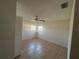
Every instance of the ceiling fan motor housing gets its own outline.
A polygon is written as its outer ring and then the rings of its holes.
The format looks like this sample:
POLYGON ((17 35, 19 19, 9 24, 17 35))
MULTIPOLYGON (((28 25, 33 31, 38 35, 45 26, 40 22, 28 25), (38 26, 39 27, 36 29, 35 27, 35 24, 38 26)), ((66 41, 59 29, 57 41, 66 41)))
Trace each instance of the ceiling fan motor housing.
POLYGON ((36 16, 35 21, 40 21, 45 22, 45 20, 41 20, 37 17, 39 16, 36 16))

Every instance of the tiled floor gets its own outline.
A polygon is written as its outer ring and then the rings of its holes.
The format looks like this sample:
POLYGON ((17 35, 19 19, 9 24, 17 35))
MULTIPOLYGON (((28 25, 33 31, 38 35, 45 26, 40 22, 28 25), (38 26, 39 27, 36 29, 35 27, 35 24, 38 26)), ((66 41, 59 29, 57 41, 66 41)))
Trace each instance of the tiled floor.
POLYGON ((44 40, 40 39, 32 39, 28 40, 23 40, 21 50, 21 56, 18 58, 16 59, 67 59, 66 52, 67 54, 67 49, 58 45, 54 44, 44 40))

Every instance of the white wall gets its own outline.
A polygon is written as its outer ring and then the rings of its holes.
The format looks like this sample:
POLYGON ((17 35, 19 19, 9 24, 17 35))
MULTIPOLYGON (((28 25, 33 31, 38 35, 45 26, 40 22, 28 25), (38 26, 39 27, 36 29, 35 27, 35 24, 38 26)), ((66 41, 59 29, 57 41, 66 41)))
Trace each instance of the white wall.
POLYGON ((55 21, 44 23, 43 26, 44 27, 43 31, 39 31, 39 37, 46 40, 54 43, 60 45, 64 47, 68 47, 68 40, 69 36, 68 38, 69 34, 69 20, 63 20, 59 21, 55 21))
POLYGON ((1 31, 0 34, 1 34, 0 37, 0 44, 1 42, 0 49, 0 59, 13 59, 14 55, 14 47, 15 33, 15 27, 16 13, 16 0, 0 0, 0 13, 1 11, 0 16, 0 26, 1 24, 0 29, 1 27, 0 31, 1 31), (1 29, 2 29, 3 30, 1 30, 1 29))
POLYGON ((34 24, 33 22, 30 22, 36 18, 32 16, 40 15, 38 16, 42 19, 44 19, 49 23, 46 23, 43 25, 44 29, 44 31, 39 33, 39 36, 44 39, 55 43, 65 47, 69 46, 68 45, 68 44, 67 41, 68 43, 69 28, 69 22, 70 18, 69 20, 71 14, 72 0, 67 1, 69 2, 69 7, 65 9, 61 9, 60 6, 61 3, 65 2, 65 0, 60 1, 60 2, 59 4, 57 0, 57 3, 55 0, 52 2, 47 0, 46 0, 44 4, 44 0, 42 4, 41 1, 42 3, 42 0, 39 2, 38 0, 37 2, 34 0, 35 2, 32 3, 32 2, 24 0, 18 0, 17 5, 17 15, 23 17, 24 23, 23 21, 23 26, 22 39, 32 39, 30 38, 34 37, 35 31, 33 30, 31 30, 31 25, 35 25, 34 24), (54 3, 53 5, 52 7, 52 3, 54 3), (40 4, 41 2, 41 5, 38 4, 40 4), (51 2, 51 4, 49 3, 51 2), (42 12, 43 11, 45 12, 42 12), (52 21, 53 20, 55 21, 52 21))
POLYGON ((33 15, 31 11, 28 6, 23 3, 23 0, 17 0, 17 4, 16 7, 17 5, 16 10, 16 15, 22 17, 24 21, 25 20, 32 20, 33 18, 32 19, 33 15))
POLYGON ((3 16, 2 12, 3 8, 2 10, 2 4, 3 4, 1 0, 0 5, 0 48, 1 46, 0 51, 0 59, 3 59, 4 55, 3 57, 4 52, 3 48, 4 50, 3 42, 4 44, 3 40, 4 42, 3 37, 3 26, 2 28, 3 22, 3 18, 2 14, 3 16))
POLYGON ((22 20, 23 22, 22 17, 17 16, 16 18, 16 22, 15 33, 15 57, 19 55, 20 55, 21 47, 22 35, 22 22, 23 24, 22 20))
MULTIPOLYGON (((49 22, 41 23, 38 25, 43 27, 44 28, 39 28, 38 30, 39 36, 40 38, 54 43, 60 45, 64 47, 68 47, 68 43, 69 33, 69 22, 71 21, 67 20, 63 20, 59 21, 55 21, 49 22)), ((32 22, 27 22, 29 21, 25 22, 24 22, 23 26, 23 30, 22 35, 23 39, 32 39, 30 38, 34 37, 35 32, 34 28, 31 28, 31 26, 36 26, 36 23, 32 22)))
MULTIPOLYGON (((72 42, 70 54, 70 59, 79 59, 79 0, 74 0, 75 4, 74 6, 75 8, 73 9, 76 9, 71 12, 73 12, 72 15, 72 20, 74 18, 73 26, 73 30, 71 34, 72 34, 72 38, 70 39, 72 39, 71 44, 72 42), (74 16, 74 17, 73 18, 73 16, 74 16)), ((71 37, 71 36, 70 35, 70 37, 71 37)))
POLYGON ((70 59, 71 48, 72 36, 73 28, 74 20, 75 8, 76 0, 73 0, 72 12, 71 15, 70 24, 69 28, 70 27, 69 31, 69 35, 68 46, 67 59, 70 59))
POLYGON ((32 2, 31 2, 27 0, 18 0, 17 5, 17 15, 23 17, 23 20, 26 20, 26 23, 23 23, 23 26, 22 39, 31 39, 34 35, 35 31, 31 30, 31 25, 34 23, 30 22, 35 19, 33 16, 40 15, 38 16, 42 19, 45 19, 48 23, 44 24, 44 30, 45 28, 44 32, 41 32, 39 33, 41 38, 45 39, 52 42, 56 42, 55 43, 63 46, 65 47, 69 46, 68 45, 67 41, 68 43, 69 28, 69 21, 67 21, 71 19, 69 19, 71 15, 72 2, 74 2, 72 0, 68 0, 69 4, 68 8, 62 9, 60 8, 60 4, 64 2, 65 2, 65 0, 59 1, 54 1, 56 0, 52 1, 48 1, 50 0, 43 1, 41 0, 36 2, 35 0, 32 2), (58 32, 58 28, 60 31, 61 32, 58 32), (50 26, 52 25, 55 27, 50 26), (41 5, 38 4, 42 3, 41 4, 41 5), (53 19, 54 21, 55 22, 52 21, 53 19), (49 23, 50 21, 52 23, 49 23), (56 34, 51 34, 54 33, 56 34), (60 29, 59 27, 60 25, 60 29))
POLYGON ((28 21, 23 21, 23 26, 22 37, 23 41, 25 39, 32 39, 34 36, 35 32, 35 28, 31 28, 36 25, 35 24, 35 23, 28 21))
POLYGON ((22 17, 23 19, 23 27, 22 31, 23 29, 22 35, 22 39, 31 39, 33 37, 33 33, 30 29, 31 23, 28 22, 29 19, 29 21, 34 19, 33 15, 31 11, 27 5, 25 5, 23 0, 17 0, 17 6, 16 11, 16 15, 22 17), (31 32, 30 33, 30 31, 31 31, 31 32))

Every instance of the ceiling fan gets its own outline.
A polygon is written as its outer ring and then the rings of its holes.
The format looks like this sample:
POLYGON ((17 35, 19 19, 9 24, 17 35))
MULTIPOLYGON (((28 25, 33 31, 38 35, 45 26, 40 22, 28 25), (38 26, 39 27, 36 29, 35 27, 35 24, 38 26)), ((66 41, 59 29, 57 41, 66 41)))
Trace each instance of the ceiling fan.
POLYGON ((36 16, 34 20, 37 21, 45 22, 45 20, 42 20, 38 18, 40 17, 36 16))

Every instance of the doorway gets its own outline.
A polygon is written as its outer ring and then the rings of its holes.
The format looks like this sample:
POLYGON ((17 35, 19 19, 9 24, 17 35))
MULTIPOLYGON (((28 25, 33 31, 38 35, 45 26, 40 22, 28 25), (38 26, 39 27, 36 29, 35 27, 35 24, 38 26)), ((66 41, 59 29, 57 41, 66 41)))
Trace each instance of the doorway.
POLYGON ((17 0, 17 15, 21 17, 22 17, 23 22, 22 33, 22 43, 21 47, 22 45, 21 49, 22 57, 19 58, 25 58, 34 59, 32 58, 36 59, 34 58, 39 59, 47 59, 45 58, 49 59, 49 58, 51 59, 52 58, 56 59, 58 57, 59 58, 67 59, 67 53, 68 45, 69 33, 69 29, 71 17, 71 13, 73 12, 71 12, 73 5, 73 1, 71 0, 67 1, 61 0, 63 1, 49 0, 33 0, 35 1, 29 0, 17 0), (38 17, 39 15, 39 20, 45 20, 45 22, 35 21, 37 15, 38 17), (43 53, 41 55, 41 52, 45 52, 43 53), (39 50, 43 49, 42 50, 42 51, 39 50), (29 52, 27 51, 30 50, 29 52), (32 55, 29 55, 30 54, 32 55), (56 56, 57 54, 57 57, 56 56))

